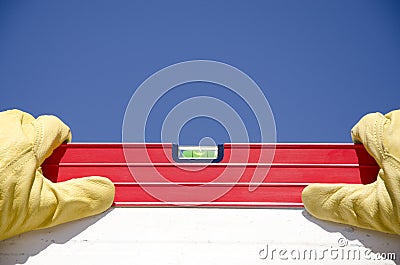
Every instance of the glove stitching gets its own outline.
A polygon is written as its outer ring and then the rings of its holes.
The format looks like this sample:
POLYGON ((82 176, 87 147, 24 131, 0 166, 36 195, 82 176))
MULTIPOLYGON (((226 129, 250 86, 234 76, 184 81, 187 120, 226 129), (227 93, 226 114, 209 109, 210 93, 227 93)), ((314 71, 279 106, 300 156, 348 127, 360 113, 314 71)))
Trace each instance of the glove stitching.
POLYGON ((13 167, 17 163, 21 156, 24 156, 27 152, 28 154, 29 150, 21 151, 17 146, 16 149, 21 153, 17 156, 18 157, 14 159, 10 162, 2 169, 0 169, 0 174, 3 175, 3 173, 7 171, 8 169, 13 167))
MULTIPOLYGON (((37 120, 34 121, 36 122, 31 123, 34 125, 35 129, 35 140, 33 144, 33 150, 35 158, 37 163, 39 162, 38 155, 38 150, 40 145, 43 141, 43 127, 42 123, 37 120)), ((40 166, 39 164, 38 166, 40 166)))
MULTIPOLYGON (((389 155, 385 161, 387 161, 389 164, 390 165, 395 168, 399 173, 400 169, 400 162, 394 157, 390 155, 389 155)), ((395 206, 397 205, 393 205, 393 209, 397 212, 398 207, 395 206)), ((392 205, 395 200, 396 202, 396 200, 392 198, 391 199, 392 205)), ((390 194, 389 192, 389 195, 391 198, 390 194)))
POLYGON ((379 152, 383 159, 387 156, 386 155, 382 148, 380 143, 384 144, 383 143, 381 135, 382 136, 383 134, 383 124, 378 124, 379 121, 377 120, 375 120, 374 127, 374 136, 375 144, 379 152), (379 126, 380 125, 382 126, 379 126))
POLYGON ((400 171, 400 160, 399 162, 396 158, 391 155, 389 155, 388 157, 387 155, 387 160, 389 164, 393 166, 396 170, 400 171))
MULTIPOLYGON (((7 176, 9 171, 14 172, 29 161, 31 159, 29 155, 30 152, 32 152, 34 147, 30 144, 30 148, 24 149, 17 145, 14 145, 14 146, 19 154, 19 155, 6 165, 5 166, 4 168, 0 169, 0 175, 5 176, 7 176), (25 156, 27 156, 26 160, 24 160, 25 156)), ((3 186, 7 179, 7 177, 6 177, 2 179, 1 178, 0 185, 3 186)), ((2 198, 2 193, 0 193, 0 200, 4 200, 2 198)), ((33 151, 33 155, 35 156, 35 154, 33 151)))
MULTIPOLYGON (((2 174, 8 170, 8 168, 12 168, 18 161, 21 156, 25 155, 26 152, 29 152, 29 150, 24 149, 26 148, 21 147, 17 144, 14 144, 13 146, 19 154, 19 155, 6 165, 5 164, 4 168, 0 169, 0 173, 2 174)), ((3 183, 2 181, 1 183, 3 183)))
MULTIPOLYGON (((5 174, 8 170, 13 170, 12 171, 12 174, 17 172, 20 168, 24 167, 29 161, 35 158, 33 151, 34 150, 26 150, 28 151, 22 159, 17 159, 15 164, 14 162, 14 167, 9 167, 7 171, 2 172, 5 174)), ((12 230, 12 228, 10 228, 10 225, 15 223, 15 218, 19 215, 17 214, 13 214, 13 218, 9 221, 6 229, 1 229, 2 232, 12 230)), ((20 177, 15 180, 16 181, 15 186, 19 186, 20 177)), ((5 182, 7 178, 3 179, 5 180, 2 180, 1 185, 5 182)), ((6 202, 2 204, 4 204, 8 206, 11 206, 6 202)), ((29 200, 30 194, 29 193, 27 200, 28 202, 29 200)), ((13 201, 11 201, 12 205, 13 201)), ((28 207, 28 205, 25 206, 28 207)))
MULTIPOLYGON (((18 169, 28 161, 29 161, 29 153, 33 151, 29 149, 27 149, 27 150, 18 156, 19 157, 15 159, 7 165, 4 169, 0 170, 0 175, 5 176, 7 176, 9 171, 14 172, 18 169), (28 156, 28 158, 26 158, 26 161, 24 160, 25 156, 28 156), (22 157, 24 158, 21 158, 22 157)), ((7 177, 5 177, 5 178, 1 180, 0 185, 3 185, 4 183, 7 179, 7 177)), ((1 196, 1 192, 0 194, 1 196)))
MULTIPOLYGON (((376 120, 374 126, 377 130, 374 130, 375 139, 378 150, 382 157, 382 164, 384 160, 385 161, 387 162, 397 170, 399 171, 400 167, 396 165, 391 160, 398 162, 397 160, 393 158, 385 147, 383 142, 384 128, 385 124, 390 121, 389 120, 385 118, 385 121, 383 122, 376 120)), ((378 215, 379 223, 384 225, 385 228, 387 232, 391 233, 396 232, 392 227, 388 227, 386 223, 383 220, 380 215, 378 215)), ((393 205, 394 200, 393 199, 390 192, 387 190, 388 194, 390 198, 390 202, 392 203, 393 210, 396 211, 396 209, 395 205, 393 205)), ((379 202, 378 204, 377 203, 378 207, 380 206, 379 202)), ((377 211, 381 213, 381 210, 377 211)), ((391 216, 395 216, 397 215, 393 215, 391 216)), ((386 182, 385 180, 382 181, 386 182)))
MULTIPOLYGON (((384 125, 391 121, 387 119, 386 118, 385 122, 381 123, 378 129, 379 129, 379 134, 380 136, 383 149, 383 152, 381 152, 383 160, 385 161, 397 171, 400 171, 400 162, 398 161, 396 157, 392 156, 384 145, 383 139, 384 131, 384 125)), ((387 190, 393 209, 396 213, 391 216, 397 216, 396 212, 398 212, 398 207, 393 203, 398 200, 392 197, 394 195, 388 190, 387 190)), ((397 234, 396 230, 391 227, 387 227, 387 230, 391 232, 391 233, 396 232, 397 234)), ((385 179, 384 182, 386 182, 385 179)))
MULTIPOLYGON (((35 155, 30 155, 23 161, 18 166, 13 169, 13 172, 15 172, 21 168, 25 166, 25 164, 26 164, 33 159, 35 159, 35 155)), ((31 186, 29 187, 29 191, 30 191, 32 191, 32 187, 34 180, 33 180, 36 174, 36 170, 31 177, 31 186)), ((16 214, 12 217, 14 217, 9 224, 14 224, 16 223, 14 219, 19 215, 16 214)), ((28 204, 24 207, 27 207, 28 209, 30 195, 31 193, 29 192, 28 197, 27 199, 26 197, 26 201, 28 204)), ((21 224, 21 225, 25 223, 28 216, 25 216, 21 224)), ((18 176, 17 182, 19 182, 21 176, 18 176)), ((21 185, 17 183, 16 182, 16 187, 21 185)), ((10 227, 6 227, 9 228, 6 230, 9 230, 10 227)), ((24 180, 22 181, 27 181, 25 180, 24 180)), ((31 153, 33 154, 33 152, 31 153)))

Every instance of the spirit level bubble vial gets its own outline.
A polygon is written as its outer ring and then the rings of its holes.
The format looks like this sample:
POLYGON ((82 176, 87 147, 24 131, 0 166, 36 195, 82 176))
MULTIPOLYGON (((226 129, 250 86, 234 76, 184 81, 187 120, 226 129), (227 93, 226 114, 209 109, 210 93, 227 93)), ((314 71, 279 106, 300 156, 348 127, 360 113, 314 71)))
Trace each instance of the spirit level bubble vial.
POLYGON ((223 145, 211 146, 181 146, 177 144, 173 144, 172 151, 172 156, 175 162, 182 163, 218 163, 223 159, 224 151, 223 145))

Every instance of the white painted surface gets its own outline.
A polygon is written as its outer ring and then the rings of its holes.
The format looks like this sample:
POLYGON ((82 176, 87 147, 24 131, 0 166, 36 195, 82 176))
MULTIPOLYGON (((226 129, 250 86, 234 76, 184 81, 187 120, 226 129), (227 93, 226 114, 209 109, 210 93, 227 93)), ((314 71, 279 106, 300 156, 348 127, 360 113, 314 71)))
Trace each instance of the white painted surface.
POLYGON ((317 220, 311 217, 302 209, 291 210, 285 209, 231 209, 201 208, 115 208, 101 215, 59 226, 54 228, 31 232, 0 242, 0 265, 21 264, 158 264, 307 264, 400 264, 400 237, 317 220), (375 253, 395 253, 398 261, 372 260, 375 253), (324 258, 318 262, 308 256, 311 252, 319 258, 324 254, 324 258), (293 260, 299 253, 307 256, 299 261, 293 260), (361 260, 353 260, 353 253, 359 253, 361 260), (265 257, 267 244, 269 256, 264 259, 259 257, 265 257), (272 258, 272 249, 276 249, 272 258), (338 245, 348 243, 343 247, 338 245), (350 258, 345 257, 350 252, 350 258), (372 251, 368 257, 368 250, 372 251), (343 259, 341 253, 346 254, 343 259))

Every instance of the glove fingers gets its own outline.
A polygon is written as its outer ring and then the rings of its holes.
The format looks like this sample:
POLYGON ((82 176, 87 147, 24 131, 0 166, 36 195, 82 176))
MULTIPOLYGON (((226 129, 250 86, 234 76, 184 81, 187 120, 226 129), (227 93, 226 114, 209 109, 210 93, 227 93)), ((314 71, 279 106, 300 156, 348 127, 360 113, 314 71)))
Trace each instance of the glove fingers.
POLYGON ((352 128, 351 133, 352 138, 354 143, 362 143, 368 151, 370 155, 374 157, 380 167, 383 157, 383 131, 384 125, 388 120, 380 113, 371 113, 366 115, 352 128))
POLYGON ((36 130, 36 135, 34 141, 34 148, 39 164, 42 164, 45 159, 51 155, 54 149, 64 142, 71 141, 72 136, 69 127, 63 123, 60 119, 54 116, 48 115, 43 115, 38 118, 33 123, 36 130))
POLYGON ((400 161, 400 136, 399 138, 400 132, 400 110, 397 110, 390 112, 384 116, 387 118, 387 122, 385 123, 384 130, 385 130, 384 134, 383 145, 386 153, 391 155, 393 157, 399 161, 400 161))
POLYGON ((112 182, 108 179, 103 177, 94 176, 85 178, 73 179, 65 182, 57 183, 52 183, 50 191, 54 194, 56 201, 52 202, 56 205, 55 211, 51 212, 51 221, 45 226, 51 226, 94 215, 103 212, 109 208, 113 202, 115 193, 115 188, 112 182))
POLYGON ((393 213, 393 207, 390 202, 390 198, 382 180, 378 177, 377 181, 371 184, 366 185, 358 184, 311 184, 304 189, 302 195, 302 200, 307 211, 314 216, 320 219, 346 224, 359 226, 359 227, 393 233, 398 233, 396 226, 391 221, 391 216, 393 213), (381 193, 378 198, 377 193, 381 193))
POLYGON ((0 125, 6 124, 7 126, 6 127, 2 126, 2 129, 7 130, 14 132, 19 131, 19 126, 20 128, 21 124, 26 124, 31 122, 35 120, 33 116, 28 113, 15 109, 11 110, 9 110, 0 112, 0 125))
POLYGON ((20 127, 35 120, 30 114, 23 112, 19 110, 9 110, 7 111, 0 112, 0 167, 2 169, 14 161, 18 158, 14 154, 20 155, 26 152, 30 145, 29 141, 26 137, 25 131, 20 127))
POLYGON ((36 194, 32 194, 30 201, 37 205, 30 205, 30 210, 33 210, 35 214, 29 217, 31 220, 25 223, 35 226, 30 228, 26 231, 49 227, 90 216, 103 212, 109 208, 113 202, 114 198, 115 190, 113 183, 107 178, 97 176, 73 179, 68 181, 57 183, 53 183, 38 174, 38 182, 33 185, 42 186, 42 188, 32 189, 32 191, 37 191, 36 194), (41 197, 39 198, 31 198, 33 197, 41 197))
POLYGON ((101 213, 110 207, 114 199, 115 189, 113 183, 107 178, 97 176, 75 179, 59 183, 53 183, 47 179, 37 170, 35 179, 32 184, 32 188, 28 197, 23 205, 10 205, 9 214, 9 218, 4 220, 0 229, 0 240, 14 236, 28 231, 50 227, 71 221, 101 213))

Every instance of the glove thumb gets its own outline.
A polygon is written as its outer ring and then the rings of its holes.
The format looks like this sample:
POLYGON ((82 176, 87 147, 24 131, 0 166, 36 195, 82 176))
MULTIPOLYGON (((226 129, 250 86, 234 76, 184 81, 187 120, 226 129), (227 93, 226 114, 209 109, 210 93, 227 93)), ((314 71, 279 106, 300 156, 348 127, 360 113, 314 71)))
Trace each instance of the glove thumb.
MULTIPOLYGON (((53 183, 48 180, 43 178, 45 190, 43 188, 40 197, 41 205, 47 205, 47 207, 40 207, 38 214, 43 213, 41 216, 44 221, 39 228, 52 226, 71 221, 90 216, 95 215, 104 211, 110 207, 114 199, 115 188, 112 182, 108 179, 103 177, 94 176, 92 177, 88 177, 68 180, 68 181, 57 183, 53 183)), ((34 190, 41 190, 39 189, 31 189, 34 190)))
POLYGON ((115 188, 113 184, 109 179, 97 176, 73 179, 64 182, 54 183, 44 177, 38 169, 27 203, 27 208, 17 210, 14 214, 19 218, 11 218, 11 222, 8 224, 8 228, 0 236, 0 240, 11 237, 15 235, 29 231, 51 227, 60 224, 90 216, 100 213, 108 209, 114 200, 115 188), (20 215, 24 212, 24 216, 20 215))

